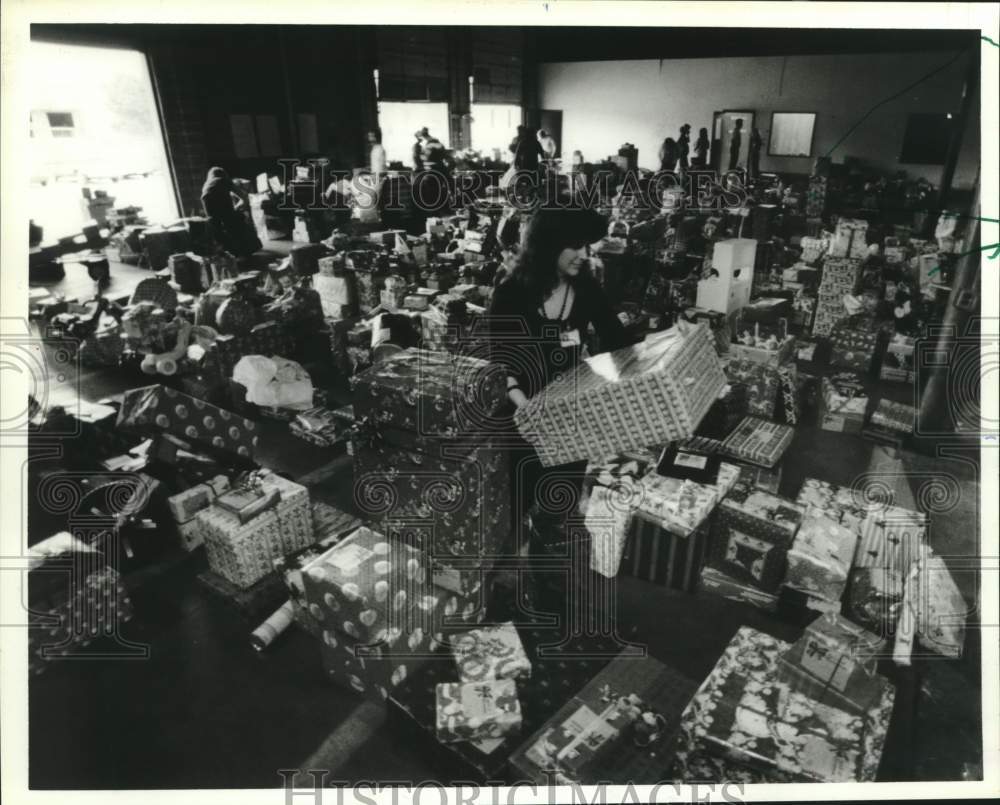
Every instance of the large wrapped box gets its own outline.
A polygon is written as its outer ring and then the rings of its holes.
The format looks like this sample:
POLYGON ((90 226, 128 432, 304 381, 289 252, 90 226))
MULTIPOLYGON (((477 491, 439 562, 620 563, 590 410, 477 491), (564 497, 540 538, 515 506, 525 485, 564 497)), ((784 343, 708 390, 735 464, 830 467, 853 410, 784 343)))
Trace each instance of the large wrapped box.
POLYGON ((117 427, 145 432, 165 433, 250 460, 259 440, 256 423, 161 384, 126 390, 118 414, 117 427))
POLYGON ((794 435, 794 427, 767 421, 756 417, 748 416, 740 424, 722 443, 721 452, 736 459, 771 468, 778 463, 790 444, 794 435))
POLYGON ((627 655, 615 658, 538 730, 520 746, 510 760, 518 778, 542 785, 557 782, 627 784, 660 778, 669 767, 681 714, 697 687, 693 681, 650 657, 641 658, 627 655))
POLYGON ((713 525, 709 556, 709 564, 738 579, 767 592, 775 592, 784 579, 787 552, 805 514, 804 508, 793 502, 752 487, 741 478, 718 507, 713 525))
POLYGON ((473 683, 439 683, 436 688, 436 731, 438 739, 443 743, 489 739, 499 739, 521 730, 521 710, 514 681, 507 679, 491 679, 473 683))
POLYGON ((61 532, 31 547, 28 552, 27 600, 30 607, 28 637, 29 669, 32 674, 40 674, 46 670, 49 661, 60 656, 78 656, 94 639, 117 634, 118 623, 130 620, 132 616, 131 602, 117 572, 106 564, 101 554, 94 548, 68 532, 61 532))
POLYGON ((309 545, 313 540, 312 524, 308 489, 268 471, 255 474, 252 481, 221 496, 196 515, 201 529, 210 567, 221 576, 240 588, 249 587, 272 571, 274 560, 297 549, 309 545), (235 494, 257 500, 246 509, 238 511, 226 507, 226 496, 235 494), (255 509, 260 512, 250 516, 255 509))
POLYGON ((682 779, 696 779, 707 783, 743 779, 749 782, 868 782, 875 781, 893 708, 894 690, 886 680, 880 680, 881 691, 870 711, 862 716, 820 704, 782 680, 778 672, 778 658, 790 648, 789 644, 749 627, 741 627, 707 679, 703 683, 682 715, 678 775, 682 779), (757 775, 746 778, 731 763, 757 770, 757 775))
POLYGON ((526 679, 531 676, 532 666, 513 623, 505 623, 497 626, 486 627, 455 635, 451 640, 451 646, 461 682, 470 683, 493 679, 526 679))
POLYGON ((787 586, 829 603, 838 605, 846 587, 858 538, 855 531, 825 516, 818 515, 809 509, 788 553, 788 565, 785 582, 787 586))
POLYGON ((523 437, 534 445, 544 466, 554 466, 586 458, 620 454, 623 450, 690 437, 726 383, 707 325, 691 328, 687 325, 648 337, 646 341, 628 348, 590 358, 547 387, 515 412, 515 422, 523 437))
POLYGON ((313 277, 313 286, 319 295, 324 315, 328 317, 339 319, 346 318, 353 314, 357 307, 356 275, 352 272, 342 271, 338 274, 327 275, 321 272, 313 277))
POLYGON ((875 706, 882 691, 882 681, 877 672, 877 661, 885 653, 885 640, 834 613, 828 613, 817 618, 806 628, 804 633, 779 660, 780 677, 795 690, 801 691, 814 701, 863 716, 875 706))
POLYGON ((309 612, 327 630, 334 629, 362 643, 371 644, 382 642, 396 629, 408 630, 404 618, 411 612, 412 602, 428 594, 427 568, 421 553, 412 547, 386 537, 366 527, 362 527, 309 563, 302 571, 302 581, 309 612))
POLYGON ((863 384, 854 373, 844 372, 830 377, 824 377, 821 382, 822 403, 820 425, 822 429, 839 432, 859 433, 863 427, 868 401, 868 397, 863 384))

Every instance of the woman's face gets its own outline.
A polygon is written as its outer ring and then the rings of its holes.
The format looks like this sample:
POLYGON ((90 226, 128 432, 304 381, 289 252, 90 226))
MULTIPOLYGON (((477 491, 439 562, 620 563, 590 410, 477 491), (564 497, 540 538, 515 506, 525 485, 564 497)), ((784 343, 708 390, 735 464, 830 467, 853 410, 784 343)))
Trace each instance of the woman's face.
POLYGON ((561 277, 575 277, 579 274, 582 267, 587 258, 587 246, 585 245, 577 248, 571 247, 564 248, 560 253, 557 260, 557 269, 561 277))

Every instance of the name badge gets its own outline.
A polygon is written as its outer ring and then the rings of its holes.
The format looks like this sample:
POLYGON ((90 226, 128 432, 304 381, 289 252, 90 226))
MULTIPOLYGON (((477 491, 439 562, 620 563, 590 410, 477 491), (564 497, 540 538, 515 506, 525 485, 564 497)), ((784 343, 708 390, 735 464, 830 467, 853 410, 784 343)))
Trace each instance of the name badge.
POLYGON ((560 343, 562 347, 579 346, 581 342, 580 334, 577 328, 572 330, 564 331, 560 335, 560 343))

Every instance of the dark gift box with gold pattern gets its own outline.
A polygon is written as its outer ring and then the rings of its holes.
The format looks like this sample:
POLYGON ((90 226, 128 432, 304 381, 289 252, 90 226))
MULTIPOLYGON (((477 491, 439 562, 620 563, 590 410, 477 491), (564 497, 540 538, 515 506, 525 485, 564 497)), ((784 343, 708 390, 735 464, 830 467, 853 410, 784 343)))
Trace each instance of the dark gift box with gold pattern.
POLYGON ((134 389, 125 392, 118 414, 117 426, 124 429, 171 434, 180 438, 208 446, 220 451, 231 453, 249 460, 258 442, 257 425, 252 421, 162 385, 153 385, 134 389))
POLYGON ((894 688, 880 677, 879 692, 869 711, 860 716, 821 704, 782 680, 778 671, 779 658, 790 649, 790 644, 746 626, 740 628, 707 679, 703 683, 682 715, 676 778, 706 782, 873 782, 876 778, 893 708, 894 688))
POLYGON ((472 683, 439 683, 436 687, 436 733, 439 741, 444 743, 502 738, 510 734, 520 731, 522 718, 516 685, 513 680, 491 680, 472 683))
POLYGON ((718 506, 713 527, 709 551, 709 564, 736 578, 768 592, 775 592, 784 578, 787 551, 803 519, 805 508, 793 502, 754 488, 741 478, 718 506))

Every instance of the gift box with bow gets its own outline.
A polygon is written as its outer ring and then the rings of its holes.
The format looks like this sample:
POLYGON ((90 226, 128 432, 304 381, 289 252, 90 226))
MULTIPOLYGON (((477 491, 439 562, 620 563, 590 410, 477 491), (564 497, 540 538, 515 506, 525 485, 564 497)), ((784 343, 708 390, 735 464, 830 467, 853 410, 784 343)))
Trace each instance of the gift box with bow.
POLYGON ((845 589, 852 564, 858 536, 855 531, 833 520, 808 511, 788 553, 788 565, 785 582, 787 586, 828 603, 838 605, 845 589))
POLYGON ((753 416, 747 416, 724 441, 721 448, 723 454, 769 468, 774 467, 780 460, 791 443, 794 433, 793 427, 772 422, 753 416))
POLYGON ((488 679, 470 683, 439 683, 436 687, 436 733, 439 741, 446 743, 487 739, 499 739, 519 731, 522 722, 520 705, 514 681, 509 679, 488 679))
POLYGON ((167 503, 176 524, 182 547, 187 551, 191 551, 203 544, 205 540, 196 514, 207 507, 231 486, 229 479, 223 475, 219 475, 214 478, 194 486, 168 498, 167 503))
POLYGON ((492 679, 526 679, 531 676, 532 666, 513 623, 506 623, 496 626, 486 627, 455 635, 451 640, 451 647, 458 669, 459 678, 464 682, 469 683, 492 679))

